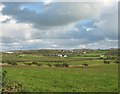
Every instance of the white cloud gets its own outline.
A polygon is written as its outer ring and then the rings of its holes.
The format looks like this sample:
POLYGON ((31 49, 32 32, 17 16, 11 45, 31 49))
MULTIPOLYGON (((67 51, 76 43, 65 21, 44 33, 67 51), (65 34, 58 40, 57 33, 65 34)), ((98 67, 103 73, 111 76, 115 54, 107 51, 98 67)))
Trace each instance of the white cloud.
POLYGON ((83 28, 87 30, 85 31, 90 31, 95 29, 93 28, 89 28, 84 26, 83 28))
POLYGON ((105 49, 114 48, 118 48, 118 40, 114 40, 106 39, 105 40, 97 41, 99 42, 91 43, 86 45, 86 48, 99 49, 97 48, 101 49, 99 48, 105 49))
POLYGON ((47 5, 53 2, 53 0, 43 0, 44 4, 47 5))
POLYGON ((76 3, 74 2, 72 3, 68 2, 64 3, 60 2, 61 3, 56 2, 58 3, 53 3, 49 4, 43 8, 43 12, 38 13, 34 11, 29 11, 31 10, 27 9, 20 10, 21 5, 22 5, 26 6, 22 3, 23 4, 19 3, 15 4, 14 3, 10 4, 8 3, 4 3, 5 5, 5 9, 4 7, 2 12, 6 15, 9 15, 13 17, 19 22, 30 23, 32 23, 35 28, 40 29, 42 28, 40 27, 52 27, 66 25, 76 22, 79 20, 84 19, 93 18, 99 15, 100 15, 101 11, 103 7, 102 3, 93 3, 95 2, 89 3, 78 3, 80 2, 76 3), (10 11, 14 11, 15 12, 10 12, 10 11), (28 16, 29 14, 29 18, 28 16))
POLYGON ((4 24, 3 22, 2 26, 3 36, 6 37, 15 38, 22 39, 27 37, 31 37, 30 36, 29 32, 31 31, 31 27, 26 25, 22 23, 17 24, 15 23, 6 23, 4 24))
POLYGON ((4 6, 1 2, 0 5, 0 12, 1 12, 4 6))
POLYGON ((5 15, 2 14, 2 10, 5 6, 1 3, 0 4, 0 22, 10 18, 9 16, 5 15))
POLYGON ((105 10, 99 19, 99 21, 93 25, 97 27, 98 28, 95 28, 96 33, 93 34, 100 36, 105 36, 111 38, 109 37, 113 38, 111 37, 119 38, 117 37, 118 35, 118 5, 119 4, 115 3, 110 6, 112 7, 109 7, 105 8, 105 10))
MULTIPOLYGON (((117 28, 117 8, 116 4, 111 4, 107 3, 103 8, 103 3, 74 3, 52 3, 50 2, 52 1, 48 2, 44 11, 43 14, 36 14, 35 12, 31 12, 28 10, 23 10, 26 8, 24 8, 20 11, 17 9, 14 10, 14 13, 8 12, 15 8, 14 6, 10 6, 3 10, 6 15, 0 14, 1 20, 2 21, 7 21, 2 24, 2 30, 3 34, 1 35, 3 38, 3 48, 8 50, 11 49, 13 50, 18 49, 29 49, 50 48, 63 48, 67 49, 74 48, 106 48, 117 47, 117 37, 118 33, 117 28), (87 20, 87 18, 94 19, 99 19, 92 25, 95 27, 90 27, 85 26, 84 29, 87 31, 91 31, 89 32, 85 32, 80 29, 82 28, 77 28, 76 25, 79 21, 85 19, 87 20), (18 13, 21 12, 20 14, 18 13)), ((2 12, 2 8, 0 8, 1 10, 2 12)))

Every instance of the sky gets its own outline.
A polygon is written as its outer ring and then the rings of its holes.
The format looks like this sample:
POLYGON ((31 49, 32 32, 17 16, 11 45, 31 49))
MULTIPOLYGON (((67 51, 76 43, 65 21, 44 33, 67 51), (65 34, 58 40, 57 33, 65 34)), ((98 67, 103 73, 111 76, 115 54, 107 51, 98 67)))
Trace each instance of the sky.
POLYGON ((91 49, 100 49, 117 48, 118 46, 118 3, 116 2, 108 2, 108 0, 104 0, 101 2, 55 2, 52 0, 46 0, 42 2, 4 2, 0 3, 0 24, 2 32, 0 32, 1 43, 3 52, 4 50, 23 50, 44 49, 84 49, 82 48, 91 49))

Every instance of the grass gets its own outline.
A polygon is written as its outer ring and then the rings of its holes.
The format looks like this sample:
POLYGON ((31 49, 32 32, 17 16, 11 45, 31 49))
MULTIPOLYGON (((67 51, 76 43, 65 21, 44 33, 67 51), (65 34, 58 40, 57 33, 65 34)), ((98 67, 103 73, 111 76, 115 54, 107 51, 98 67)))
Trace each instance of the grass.
MULTIPOLYGON (((114 62, 117 58, 116 54, 112 54, 109 56, 114 57, 116 58, 112 59, 106 59, 111 62, 109 63, 111 64, 105 64, 103 63, 104 59, 99 57, 102 55, 108 52, 108 50, 96 50, 88 52, 85 54, 74 54, 66 58, 54 56, 45 56, 44 54, 48 54, 48 52, 47 51, 43 51, 42 54, 40 52, 36 54, 33 50, 34 54, 17 53, 9 54, 4 53, 2 56, 2 59, 3 63, 7 64, 8 61, 17 63, 19 65, 5 65, 2 67, 3 71, 7 71, 6 79, 7 77, 9 83, 9 81, 11 81, 20 83, 23 87, 22 86, 23 91, 32 92, 117 92, 118 90, 118 64, 115 64, 114 62), (71 66, 66 68, 64 67, 53 67, 55 66, 49 67, 48 64, 54 65, 55 64, 64 64, 62 63, 66 63, 70 65, 71 66), (24 64, 27 63, 32 63, 33 61, 38 63, 42 65, 42 66, 33 65, 33 63, 31 66, 27 65, 24 64), (88 67, 82 67, 78 68, 78 66, 80 66, 85 63, 89 65, 88 67)), ((57 53, 52 51, 51 53, 57 53)), ((105 55, 105 59, 107 56, 108 55, 105 55)))
POLYGON ((4 68, 2 69, 7 71, 7 75, 6 75, 9 80, 14 80, 18 81, 23 84, 24 88, 24 91, 37 92, 75 92, 110 92, 114 92, 118 90, 118 65, 116 64, 112 64, 106 65, 102 64, 98 66, 90 66, 87 68, 61 68, 51 67, 53 68, 47 67, 28 66, 10 66, 2 67, 4 68))

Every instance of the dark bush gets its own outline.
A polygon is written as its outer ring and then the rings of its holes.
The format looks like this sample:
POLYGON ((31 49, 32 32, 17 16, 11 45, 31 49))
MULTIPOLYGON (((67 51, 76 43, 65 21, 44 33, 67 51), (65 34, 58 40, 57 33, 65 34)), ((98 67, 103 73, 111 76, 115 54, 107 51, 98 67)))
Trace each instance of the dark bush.
POLYGON ((26 65, 27 65, 27 63, 23 63, 26 65))
POLYGON ((120 61, 119 60, 115 60, 114 63, 118 64, 120 61))
POLYGON ((30 63, 23 63, 26 65, 33 65, 30 63))
POLYGON ((110 64, 110 61, 106 60, 105 59, 103 63, 106 64, 110 64))
POLYGON ((7 61, 7 64, 12 65, 17 65, 17 63, 13 61, 7 61))
POLYGON ((31 63, 27 63, 29 65, 33 65, 31 63))
POLYGON ((68 63, 65 63, 61 64, 54 64, 55 67, 69 67, 69 64, 68 63))
POLYGON ((64 66, 62 67, 69 67, 69 65, 70 64, 66 63, 61 64, 64 66))
POLYGON ((2 74, 2 78, 4 81, 5 76, 6 78, 7 71, 3 71, 2 74))
POLYGON ((38 62, 34 61, 31 63, 37 65, 37 63, 38 62))
POLYGON ((11 65, 19 65, 15 62, 12 62, 11 65))
POLYGON ((52 64, 46 64, 50 67, 52 67, 52 64))
POLYGON ((12 64, 12 62, 10 61, 6 61, 7 64, 12 64))
POLYGON ((89 65, 85 63, 81 65, 85 66, 83 67, 87 67, 89 65))
POLYGON ((54 64, 55 67, 63 67, 63 65, 61 64, 54 64))
POLYGON ((2 63, 5 63, 5 61, 2 61, 2 63))
POLYGON ((35 64, 38 66, 42 66, 43 65, 39 63, 35 64))

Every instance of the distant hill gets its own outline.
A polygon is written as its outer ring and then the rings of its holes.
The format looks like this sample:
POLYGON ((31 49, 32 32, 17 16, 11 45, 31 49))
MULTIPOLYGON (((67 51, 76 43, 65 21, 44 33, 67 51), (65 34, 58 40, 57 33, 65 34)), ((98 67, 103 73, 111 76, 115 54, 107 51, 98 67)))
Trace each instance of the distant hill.
MULTIPOLYGON (((65 50, 57 49, 59 50, 54 49, 56 50, 52 49, 48 49, 34 50, 20 50, 12 51, 13 53, 26 54, 33 54, 47 56, 55 56, 59 54, 71 56, 71 55, 75 55, 86 54, 86 53, 91 54, 97 54, 112 55, 118 55, 119 53, 118 49, 112 49, 114 48, 110 49, 104 49, 106 50, 100 49, 95 49, 97 50, 93 49, 95 50, 91 49, 79 49, 65 50)), ((4 51, 3 53, 5 53, 4 51)))

